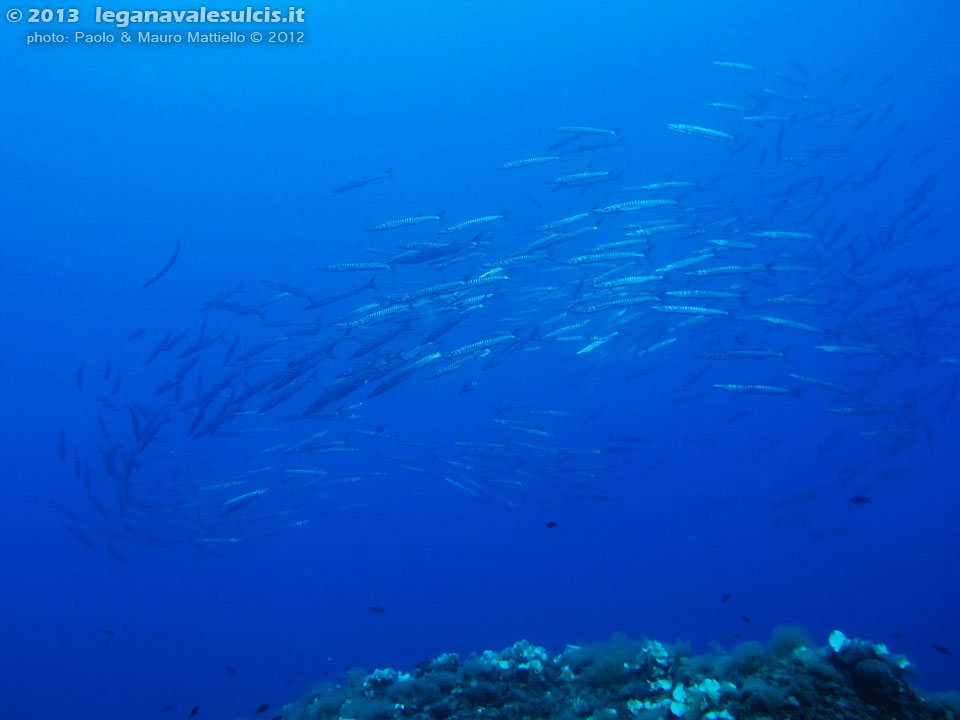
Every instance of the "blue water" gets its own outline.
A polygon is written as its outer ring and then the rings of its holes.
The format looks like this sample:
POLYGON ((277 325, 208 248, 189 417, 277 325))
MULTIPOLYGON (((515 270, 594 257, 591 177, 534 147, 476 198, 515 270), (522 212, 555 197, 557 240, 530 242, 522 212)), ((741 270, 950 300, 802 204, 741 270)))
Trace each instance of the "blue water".
MULTIPOLYGON (((27 22, 2 27, 1 376, 5 379, 0 516, 0 688, 9 717, 134 718, 244 716, 264 702, 274 709, 349 667, 408 666, 441 652, 499 648, 523 637, 553 649, 622 632, 709 647, 768 637, 778 624, 803 624, 822 642, 833 628, 884 643, 912 658, 924 688, 957 688, 957 405, 957 247, 957 8, 952 2, 796 3, 724 2, 388 3, 370 0, 308 7, 303 45, 26 46, 27 22), (838 331, 825 338, 756 321, 712 321, 682 329, 672 345, 638 356, 685 317, 652 317, 649 309, 602 348, 577 355, 589 341, 535 341, 487 371, 479 361, 432 381, 425 370, 369 401, 366 390, 325 408, 340 415, 289 421, 354 362, 350 340, 320 364, 316 381, 274 412, 230 419, 214 436, 191 440, 184 405, 226 375, 220 360, 235 337, 239 352, 287 331, 226 312, 198 313, 202 303, 243 282, 238 302, 262 302, 278 294, 263 279, 327 294, 366 280, 368 273, 320 273, 317 265, 381 260, 455 222, 508 210, 483 258, 444 270, 408 265, 377 274, 381 295, 462 278, 530 242, 535 225, 638 196, 620 187, 670 180, 695 180, 705 187, 682 203, 734 202, 740 217, 724 236, 744 240, 761 229, 841 231, 820 275, 766 274, 705 285, 747 284, 749 298, 811 291, 832 306, 750 308, 838 331), (101 458, 100 414, 123 455, 133 450, 128 402, 170 415, 133 475, 131 496, 145 501, 120 510, 101 458), (617 128, 626 143, 540 167, 498 171, 503 162, 545 154, 562 124, 617 128), (839 187, 802 229, 794 225, 813 208, 769 217, 791 181, 822 176, 824 190, 859 179, 892 149, 894 154, 871 185, 839 187), (871 389, 863 400, 808 387, 802 399, 729 395, 714 383, 795 384, 790 372, 871 389), (797 113, 797 121, 757 125, 709 102, 746 103, 765 87, 812 99, 763 111, 797 113), (180 401, 154 391, 183 365, 176 357, 207 321, 207 336, 225 333, 186 378, 180 401), (269 492, 235 514, 219 517, 231 491, 200 490, 267 466, 269 492), (894 246, 853 267, 848 242, 865 252, 934 173, 939 180, 897 230, 894 246), (356 451, 283 458, 262 451, 324 430, 356 451), (382 474, 289 495, 291 468, 382 474), (685 389, 715 349, 790 346, 792 360, 718 361, 685 389), (587 169, 625 171, 620 182, 552 193, 545 180, 587 169), (882 357, 846 358, 817 351, 814 344, 862 344, 872 338, 886 350, 882 357), (444 211, 442 223, 383 233, 364 232, 377 222, 444 211), (668 132, 668 122, 730 131, 745 148, 668 132), (479 458, 455 442, 504 442, 514 444, 487 457, 493 471, 449 464, 479 458), (843 417, 827 409, 867 403, 899 406, 896 416, 843 417), (73 470, 74 456, 86 460, 107 518, 97 513, 73 470), (166 333, 190 330, 188 339, 147 366, 143 361, 166 333), (395 176, 342 194, 331 188, 389 167, 395 176), (885 282, 910 267, 943 270, 926 281, 885 282), (522 419, 549 436, 507 431, 492 419, 522 419), (168 261, 179 238, 182 247, 171 271, 145 290, 140 286, 168 261), (859 435, 893 425, 909 442, 859 435), (826 145, 842 148, 803 165, 802 151, 826 145), (805 89, 776 79, 774 71, 807 79, 805 89), (719 67, 713 61, 749 62, 757 72, 719 67), (788 157, 773 157, 780 123, 788 157), (854 114, 810 120, 805 115, 856 109, 854 114), (66 462, 57 458, 60 428, 66 436, 66 462), (564 413, 531 417, 530 408, 564 413)), ((533 286, 574 287, 581 276, 547 261, 511 272, 510 288, 441 339, 441 351, 549 320, 563 304, 517 294, 533 286)), ((376 297, 369 292, 316 312, 286 297, 267 307, 267 320, 320 318, 324 338, 337 336, 336 318, 376 297)), ((681 259, 704 245, 698 237, 652 241, 654 264, 681 259)), ((441 321, 428 317, 380 352, 410 349, 441 321)), ((601 241, 616 241, 640 213, 604 218, 601 241)), ((259 358, 288 360, 316 338, 284 341, 259 358)), ((722 211, 679 220, 704 224, 732 215, 722 211)), ((244 381, 264 378, 267 365, 248 368, 244 381)), ((573 315, 538 332, 587 319, 573 315)), ((401 327, 377 324, 363 338, 401 327)), ((247 479, 234 495, 264 486, 247 479)), ((801 187, 791 203, 815 196, 801 187)))

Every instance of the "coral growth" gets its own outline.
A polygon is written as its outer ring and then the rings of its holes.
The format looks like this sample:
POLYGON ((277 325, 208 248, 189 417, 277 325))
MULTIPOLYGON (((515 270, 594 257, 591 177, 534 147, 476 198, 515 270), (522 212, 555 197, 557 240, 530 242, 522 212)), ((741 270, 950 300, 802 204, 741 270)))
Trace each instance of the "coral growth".
POLYGON ((769 648, 757 643, 743 643, 732 652, 693 657, 682 646, 672 650, 657 641, 635 641, 619 634, 605 643, 569 647, 552 658, 545 650, 522 641, 500 652, 487 651, 462 661, 453 653, 419 664, 410 674, 389 669, 349 674, 342 686, 321 688, 283 710, 284 720, 446 720, 455 718, 591 720, 742 720, 765 718, 771 720, 866 720, 878 717, 894 717, 900 720, 954 720, 955 701, 921 697, 904 679, 909 664, 903 657, 890 654, 885 647, 847 638, 839 631, 831 635, 828 647, 811 647, 807 634, 793 628, 777 632, 769 648))

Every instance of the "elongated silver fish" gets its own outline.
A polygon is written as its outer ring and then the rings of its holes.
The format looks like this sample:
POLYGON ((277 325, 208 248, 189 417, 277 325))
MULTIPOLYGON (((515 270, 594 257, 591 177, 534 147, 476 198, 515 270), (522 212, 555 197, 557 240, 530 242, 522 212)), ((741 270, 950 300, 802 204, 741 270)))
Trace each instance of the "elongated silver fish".
POLYGON ((735 137, 727 133, 708 128, 686 124, 673 123, 666 125, 671 131, 687 135, 708 139, 728 141, 734 141, 735 137))
POLYGON ((731 275, 746 274, 759 271, 771 272, 773 267, 773 262, 766 264, 740 265, 721 266, 709 268, 705 268, 694 271, 687 271, 687 275, 703 277, 725 275, 731 275))
POLYGON ((654 191, 673 189, 685 189, 697 187, 697 183, 689 181, 665 181, 661 182, 651 183, 638 186, 640 189, 654 191))
POLYGON ((751 315, 743 317, 746 319, 757 319, 775 325, 818 334, 822 334, 826 331, 818 327, 805 323, 783 318, 768 316, 751 315))
POLYGON ((801 297, 793 295, 785 295, 766 299, 763 302, 775 304, 806 306, 825 306, 829 304, 827 301, 810 298, 801 297))
POLYGON ((571 224, 575 223, 585 218, 589 218, 592 212, 583 212, 554 221, 549 222, 534 228, 539 232, 549 232, 565 226, 571 224))
POLYGON ((819 240, 818 236, 812 234, 795 231, 782 231, 770 230, 749 233, 751 236, 760 238, 769 239, 800 240, 819 240))
POLYGON ((841 345, 816 345, 815 349, 834 354, 849 355, 874 356, 880 356, 884 354, 879 347, 871 345, 839 346, 841 345))
POLYGON ((513 334, 505 334, 464 345, 459 347, 444 354, 445 357, 455 357, 481 350, 501 343, 515 341, 518 337, 513 334))
POLYGON ((776 386, 757 384, 714 384, 713 387, 732 393, 743 394, 750 394, 774 396, 784 396, 801 397, 801 388, 789 389, 776 386))
POLYGON ((736 349, 721 351, 709 352, 699 356, 701 359, 722 360, 757 359, 780 358, 790 361, 789 353, 790 348, 786 347, 780 350, 750 349, 736 349))
POLYGON ((595 135, 617 135, 617 130, 578 125, 573 125, 571 126, 562 126, 555 129, 558 132, 571 134, 584 135, 590 134, 595 135))
POLYGON ((664 294, 680 298, 709 299, 742 299, 744 294, 732 291, 708 290, 686 289, 688 290, 680 290, 668 291, 664 294))
POLYGON ((656 296, 650 295, 638 295, 629 297, 618 298, 597 303, 582 305, 569 308, 569 312, 577 314, 589 314, 638 305, 645 304, 649 302, 656 301, 656 296))
POLYGON ((559 160, 560 156, 540 156, 507 162, 500 166, 499 169, 514 169, 543 164, 559 160))
POLYGON ((606 252, 604 253, 595 253, 578 256, 562 262, 562 264, 571 265, 575 265, 591 263, 621 261, 622 260, 634 260, 641 259, 645 257, 644 253, 632 252, 606 252))
POLYGON ((713 239, 708 241, 709 242, 719 247, 723 247, 737 249, 758 249, 761 247, 756 244, 743 241, 739 241, 727 239, 713 239))
POLYGON ((713 253, 705 253, 680 260, 661 267, 654 270, 654 274, 663 274, 699 263, 714 257, 713 253))
POLYGON ((612 288, 642 284, 663 280, 663 276, 659 275, 638 275, 619 278, 614 280, 602 281, 594 281, 594 287, 603 288, 612 288))
POLYGON ((618 335, 618 331, 615 331, 605 336, 594 338, 592 342, 577 351, 578 355, 586 354, 599 347, 618 335))
POLYGON ((547 182, 558 187, 564 187, 586 185, 618 179, 622 174, 622 172, 615 173, 611 171, 586 171, 557 177, 547 182))
POLYGON ((711 316, 730 316, 728 311, 720 309, 695 306, 677 305, 654 305, 651 309, 666 313, 711 316))
POLYGON ((757 71, 756 67, 742 62, 726 61, 713 61, 713 65, 720 67, 745 71, 757 71))
POLYGON ((440 221, 445 212, 441 210, 440 214, 432 215, 407 217, 384 222, 366 229, 369 231, 383 231, 424 224, 429 222, 440 221))
POLYGON ((597 226, 577 228, 566 232, 552 233, 529 244, 526 249, 528 251, 548 247, 575 239, 589 233, 599 230, 597 226))
POLYGON ((618 203, 592 210, 593 214, 602 214, 621 213, 671 205, 675 205, 677 201, 670 199, 648 199, 644 200, 636 200, 618 203))
POLYGON ((828 381, 812 377, 795 374, 791 374, 791 377, 801 382, 835 392, 842 394, 853 395, 859 394, 858 392, 844 386, 828 381))
POLYGON ((491 223, 504 218, 505 214, 494 214, 480 217, 464 221, 448 227, 440 231, 440 234, 447 234, 471 229, 491 223))
POLYGON ((638 352, 639 356, 645 355, 668 346, 677 341, 678 338, 672 337, 656 343, 650 346, 645 349, 638 352))
POLYGON ((317 269, 324 272, 347 272, 372 271, 392 268, 388 264, 380 262, 362 262, 358 263, 344 263, 320 266, 317 269))
POLYGON ((728 110, 746 113, 748 112, 748 108, 744 106, 736 104, 721 102, 714 102, 709 104, 709 107, 716 109, 728 110))

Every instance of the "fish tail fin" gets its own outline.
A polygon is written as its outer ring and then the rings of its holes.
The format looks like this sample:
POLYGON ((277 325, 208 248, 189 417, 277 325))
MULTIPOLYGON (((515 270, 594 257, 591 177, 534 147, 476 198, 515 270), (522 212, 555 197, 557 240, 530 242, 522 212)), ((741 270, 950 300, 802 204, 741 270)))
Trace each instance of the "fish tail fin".
POLYGON ((791 352, 793 347, 787 346, 780 350, 781 354, 786 361, 792 363, 791 352))
POLYGON ((391 167, 384 171, 384 177, 388 178, 389 179, 395 179, 393 172, 395 168, 391 167))
POLYGON ((806 386, 800 385, 791 390, 791 396, 796 399, 801 400, 805 400, 805 394, 807 389, 806 386))

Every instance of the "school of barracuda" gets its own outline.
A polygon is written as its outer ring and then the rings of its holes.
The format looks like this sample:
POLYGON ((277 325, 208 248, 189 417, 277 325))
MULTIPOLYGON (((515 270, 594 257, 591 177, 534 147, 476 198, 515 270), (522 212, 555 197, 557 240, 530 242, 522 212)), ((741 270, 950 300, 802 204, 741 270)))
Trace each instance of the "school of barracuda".
MULTIPOLYGON (((725 394, 742 397, 726 424, 781 403, 846 423, 805 439, 821 458, 862 442, 861 461, 838 468, 846 483, 912 447, 935 441, 937 425, 952 411, 958 394, 956 312, 960 299, 954 264, 936 259, 908 262, 940 230, 930 195, 937 185, 936 146, 922 147, 909 159, 920 180, 901 196, 872 198, 873 213, 845 215, 840 197, 866 201, 896 152, 886 147, 871 147, 874 162, 861 168, 838 164, 856 133, 869 125, 901 140, 893 103, 850 107, 817 99, 815 83, 798 63, 776 73, 738 62, 717 61, 715 72, 737 72, 755 79, 741 97, 706 98, 695 116, 716 118, 716 129, 676 119, 652 143, 676 135, 721 158, 749 159, 758 192, 774 209, 752 216, 741 199, 725 193, 726 177, 649 178, 615 160, 627 131, 576 124, 545 130, 543 145, 522 158, 505 157, 497 170, 529 177, 528 202, 541 211, 539 198, 565 196, 570 212, 517 228, 510 208, 477 207, 474 216, 449 218, 438 208, 393 219, 372 217, 356 226, 390 239, 349 263, 327 263, 316 257, 317 279, 309 289, 266 278, 237 285, 202 303, 200 333, 135 329, 126 341, 143 345, 144 367, 136 372, 138 387, 154 372, 153 394, 128 396, 130 370, 78 368, 77 390, 97 398, 100 447, 82 448, 69 428, 59 430, 59 456, 80 480, 77 492, 54 492, 50 500, 76 541, 122 560, 135 545, 187 545, 203 550, 303 529, 328 513, 357 510, 363 496, 335 495, 344 487, 416 477, 505 509, 548 492, 571 500, 606 497, 609 468, 629 454, 640 480, 671 460, 630 428, 600 447, 580 446, 559 438, 561 428, 592 422, 603 408, 589 408, 590 376, 613 369, 631 378, 661 372, 668 353, 695 363, 696 372, 676 387, 676 401, 711 402, 725 394), (454 441, 433 442, 377 420, 379 395, 407 391, 411 416, 483 389, 484 380, 529 357, 567 376, 568 385, 549 397, 507 405, 454 441), (887 375, 906 367, 913 371, 915 390, 894 400, 884 390, 887 375), (243 316, 247 331, 232 337, 215 326, 224 313, 243 316), (229 450, 250 465, 244 472, 224 472, 214 459, 229 450), (795 358, 801 350, 837 360, 809 371, 795 358), (415 265, 419 279, 404 276, 415 265)), ((333 188, 336 194, 404 182, 392 167, 333 188)), ((172 258, 143 288, 162 280, 178 258, 179 242, 172 258)), ((872 86, 879 98, 889 77, 872 86)))

